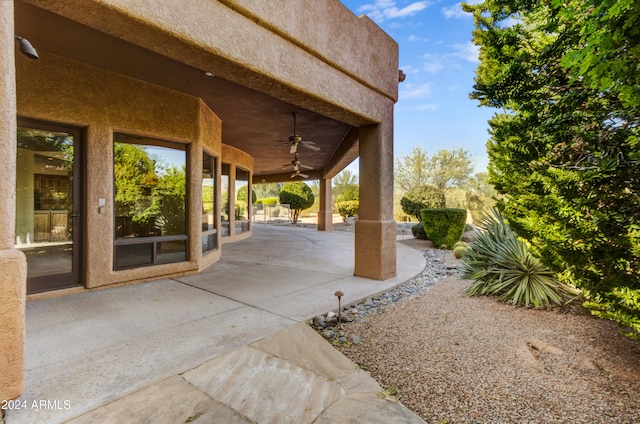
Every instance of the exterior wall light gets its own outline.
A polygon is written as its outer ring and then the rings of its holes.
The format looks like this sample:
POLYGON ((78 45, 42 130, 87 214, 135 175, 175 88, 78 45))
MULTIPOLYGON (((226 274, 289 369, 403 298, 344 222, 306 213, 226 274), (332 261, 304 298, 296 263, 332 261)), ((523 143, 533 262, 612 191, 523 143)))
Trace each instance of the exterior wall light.
POLYGON ((38 59, 39 57, 37 52, 35 49, 28 40, 19 36, 15 36, 15 39, 19 41, 19 48, 22 54, 31 59, 38 59))

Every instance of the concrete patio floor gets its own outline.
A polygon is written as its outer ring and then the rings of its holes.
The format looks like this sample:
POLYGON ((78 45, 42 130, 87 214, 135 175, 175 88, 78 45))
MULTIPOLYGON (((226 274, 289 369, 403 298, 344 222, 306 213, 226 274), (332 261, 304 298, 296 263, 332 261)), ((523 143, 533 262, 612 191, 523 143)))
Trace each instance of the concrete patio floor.
POLYGON ((7 411, 6 423, 185 423, 419 423, 424 422, 402 405, 377 396, 382 390, 376 382, 306 325, 305 320, 337 307, 336 290, 344 291, 343 306, 389 290, 424 270, 425 261, 420 252, 398 243, 397 248, 397 277, 383 282, 353 276, 354 241, 352 232, 323 232, 304 228, 255 225, 252 238, 223 247, 222 259, 200 274, 29 302, 26 313, 26 391, 17 404, 20 408, 7 411))

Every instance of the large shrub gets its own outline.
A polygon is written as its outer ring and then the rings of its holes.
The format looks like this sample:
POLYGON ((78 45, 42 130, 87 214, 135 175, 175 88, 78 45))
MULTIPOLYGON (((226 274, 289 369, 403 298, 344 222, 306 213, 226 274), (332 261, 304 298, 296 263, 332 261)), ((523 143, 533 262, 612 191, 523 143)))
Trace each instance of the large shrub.
POLYGON ((475 240, 471 247, 462 257, 461 277, 476 281, 467 291, 469 296, 484 295, 498 295, 499 299, 520 306, 532 305, 536 307, 548 306, 552 303, 560 304, 571 291, 568 287, 557 281, 553 272, 548 268, 528 249, 528 245, 511 229, 497 209, 493 209, 490 213, 485 215, 479 220, 475 240))
POLYGON ((294 224, 297 223, 298 218, 301 211, 310 208, 314 202, 314 196, 310 187, 303 182, 289 182, 284 184, 279 195, 280 204, 288 204, 290 207, 292 220, 294 224))
POLYGON ((432 209, 422 209, 420 213, 423 226, 428 239, 432 241, 436 247, 443 247, 447 249, 452 249, 455 244, 460 241, 465 228, 466 216, 466 210, 462 209, 436 208, 432 209))
POLYGON ((419 222, 411 227, 412 233, 415 239, 427 240, 428 238, 425 232, 422 222, 419 222))
POLYGON ((423 185, 409 189, 402 198, 400 202, 403 212, 408 215, 414 217, 420 221, 421 220, 420 211, 421 209, 444 208, 446 203, 445 196, 443 192, 432 186, 423 185))
POLYGON ((473 96, 481 105, 498 108, 489 123, 491 137, 488 143, 490 181, 503 196, 499 207, 515 231, 531 243, 545 264, 558 273, 558 278, 580 288, 596 314, 631 326, 640 337, 640 205, 640 74, 638 66, 640 15, 637 11, 637 1, 543 1, 487 0, 479 4, 463 6, 475 14, 474 43, 479 46, 481 61, 477 70, 473 96), (504 25, 515 18, 518 24, 504 25))
POLYGON ((359 210, 359 201, 355 200, 349 201, 344 201, 336 203, 336 207, 337 211, 345 222, 348 217, 354 217, 358 216, 359 210))

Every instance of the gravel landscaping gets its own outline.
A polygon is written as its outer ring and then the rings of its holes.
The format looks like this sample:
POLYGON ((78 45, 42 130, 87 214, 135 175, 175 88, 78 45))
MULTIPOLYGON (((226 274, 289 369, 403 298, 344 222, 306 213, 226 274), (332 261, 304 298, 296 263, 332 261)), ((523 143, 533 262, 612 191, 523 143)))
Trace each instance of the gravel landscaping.
MULTIPOLYGON (((313 326, 349 358, 372 375, 389 394, 395 394, 399 401, 430 423, 640 423, 640 345, 622 336, 615 323, 594 318, 578 307, 543 310, 515 308, 486 297, 469 298, 464 292, 471 283, 453 276, 457 262, 450 253, 423 248, 428 264, 423 274, 388 293, 369 299, 358 305, 347 305, 340 319, 352 321, 338 326, 326 315, 315 320, 313 326), (334 331, 330 338, 326 331, 334 331)), ((407 244, 421 242, 408 239, 407 244)))

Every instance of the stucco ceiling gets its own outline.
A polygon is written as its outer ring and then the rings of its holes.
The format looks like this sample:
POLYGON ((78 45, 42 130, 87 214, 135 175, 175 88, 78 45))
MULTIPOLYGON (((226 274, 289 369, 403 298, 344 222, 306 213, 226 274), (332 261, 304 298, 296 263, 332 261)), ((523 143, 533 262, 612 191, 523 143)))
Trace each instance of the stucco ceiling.
POLYGON ((293 159, 286 142, 293 133, 293 112, 297 117, 297 132, 305 140, 314 141, 321 150, 317 152, 299 147, 299 158, 303 164, 314 167, 313 171, 307 173, 313 178, 332 176, 357 156, 357 145, 351 125, 285 102, 215 75, 215 69, 210 69, 214 76, 208 77, 203 70, 189 66, 63 17, 20 1, 15 1, 15 33, 28 39, 37 50, 51 53, 94 66, 199 97, 222 119, 223 143, 236 147, 250 154, 254 159, 254 179, 264 176, 270 179, 287 179, 287 171, 282 168, 293 159))

